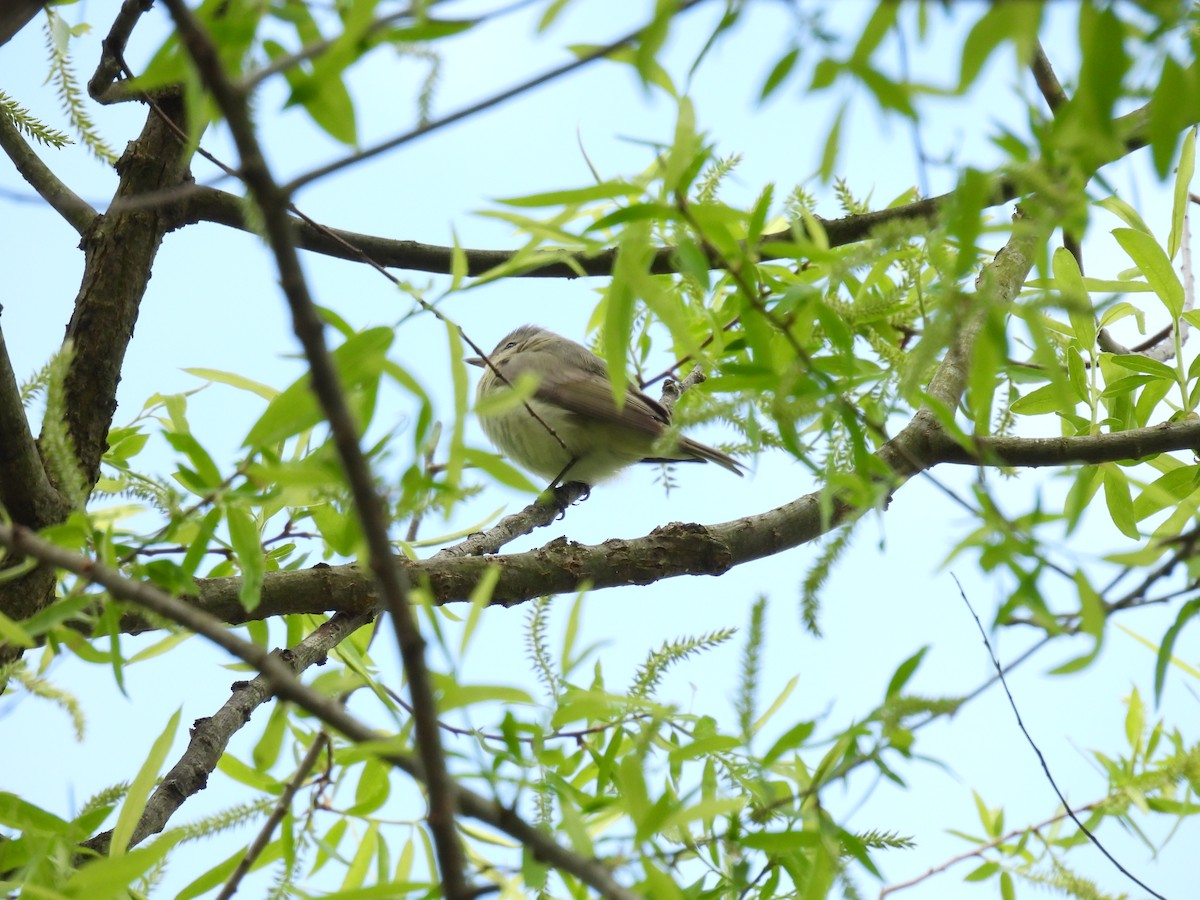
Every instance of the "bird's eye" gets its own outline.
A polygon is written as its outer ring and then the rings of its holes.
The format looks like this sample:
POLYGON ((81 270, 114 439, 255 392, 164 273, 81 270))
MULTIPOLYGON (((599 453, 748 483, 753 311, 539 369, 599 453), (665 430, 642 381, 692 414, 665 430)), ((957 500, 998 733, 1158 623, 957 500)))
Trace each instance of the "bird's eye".
POLYGON ((513 348, 517 345, 517 341, 510 341, 505 345, 503 349, 506 350, 513 348))

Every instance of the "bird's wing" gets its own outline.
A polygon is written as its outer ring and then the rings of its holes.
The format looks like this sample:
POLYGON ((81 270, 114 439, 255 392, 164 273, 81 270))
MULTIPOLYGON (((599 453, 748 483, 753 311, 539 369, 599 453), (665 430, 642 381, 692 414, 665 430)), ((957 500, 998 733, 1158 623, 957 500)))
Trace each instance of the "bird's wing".
POLYGON ((607 378, 588 377, 552 372, 543 376, 534 396, 590 420, 599 420, 617 425, 655 437, 659 436, 669 421, 669 415, 662 405, 633 388, 627 389, 623 406, 619 411, 614 402, 611 385, 607 378))

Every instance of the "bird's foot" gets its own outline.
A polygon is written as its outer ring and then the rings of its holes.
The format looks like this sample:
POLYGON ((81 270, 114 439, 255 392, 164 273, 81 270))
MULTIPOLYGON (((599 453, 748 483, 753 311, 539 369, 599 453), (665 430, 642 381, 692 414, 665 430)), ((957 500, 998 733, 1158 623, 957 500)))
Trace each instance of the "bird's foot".
POLYGON ((577 502, 582 502, 590 496, 590 486, 581 482, 566 482, 566 483, 548 488, 538 500, 559 509, 559 520, 564 516, 567 508, 577 502))

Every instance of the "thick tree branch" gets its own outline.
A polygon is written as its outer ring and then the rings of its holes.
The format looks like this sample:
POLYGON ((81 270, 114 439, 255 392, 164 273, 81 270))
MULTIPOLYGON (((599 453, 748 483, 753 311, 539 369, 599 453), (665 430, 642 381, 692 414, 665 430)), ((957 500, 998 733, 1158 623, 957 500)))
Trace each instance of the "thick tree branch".
MULTIPOLYGON (((124 358, 162 237, 176 223, 154 207, 133 210, 112 212, 97 218, 82 238, 85 255, 84 274, 66 336, 73 342, 75 357, 65 384, 67 403, 67 423, 79 457, 79 464, 89 485, 95 484, 116 405, 115 398, 124 358)), ((157 115, 150 114, 139 138, 131 142, 116 166, 121 179, 113 201, 115 206, 123 199, 178 185, 187 177, 188 148, 157 115)), ((165 112, 176 120, 183 120, 183 104, 177 98, 163 102, 165 112)))
POLYGON ((1054 438, 983 437, 975 439, 973 449, 961 446, 948 437, 943 436, 938 453, 941 462, 956 464, 1032 467, 1060 466, 1069 463, 1093 465, 1140 460, 1169 451, 1189 450, 1200 453, 1200 420, 1195 419, 1120 432, 1054 438))
MULTIPOLYGON (((645 537, 586 546, 559 539, 531 552, 494 556, 436 557, 420 561, 396 559, 414 581, 427 585, 437 604, 466 601, 489 565, 501 571, 491 599, 494 605, 511 606, 551 593, 570 593, 586 583, 594 590, 645 584, 683 575, 720 575, 732 567, 804 544, 829 530, 822 522, 819 490, 765 513, 707 526, 676 523, 658 528, 645 537)), ((1189 420, 1110 434, 1055 438, 979 438, 974 451, 963 448, 935 427, 896 436, 909 441, 911 459, 928 460, 929 467, 942 463, 981 465, 1043 466, 1127 461, 1161 453, 1200 449, 1200 420, 1189 420)), ((230 624, 289 613, 354 612, 373 608, 378 602, 369 577, 354 565, 266 573, 259 607, 248 613, 238 600, 241 579, 235 576, 197 580, 199 595, 188 602, 230 624)), ((131 616, 121 626, 128 631, 143 631, 150 626, 131 616)), ((910 458, 892 450, 892 458, 912 475, 910 458)))
POLYGON ((28 24, 46 4, 45 0, 6 0, 0 7, 0 46, 6 43, 28 24))
MULTIPOLYGON (((117 571, 45 541, 26 528, 0 523, 0 545, 77 575, 107 589, 116 598, 139 605, 198 634, 255 668, 267 679, 274 694, 297 705, 356 743, 375 742, 386 736, 362 724, 333 698, 324 696, 301 683, 281 657, 233 634, 222 622, 150 584, 128 580, 117 571)), ((455 795, 460 812, 503 831, 529 848, 535 857, 576 877, 610 900, 640 900, 639 896, 618 883, 603 860, 585 858, 560 846, 551 836, 526 822, 515 812, 461 785, 455 795)), ((417 757, 392 753, 380 757, 413 777, 424 781, 424 770, 417 757)))
MULTIPOLYGON (((444 274, 451 272, 455 249, 449 246, 394 239, 311 224, 290 216, 288 223, 296 247, 336 258, 359 262, 368 259, 382 266, 444 274)), ((832 219, 818 219, 832 248, 863 241, 885 226, 901 223, 934 223, 954 194, 949 193, 882 210, 832 219)), ((524 270, 507 273, 507 277, 535 277, 568 278, 611 275, 617 249, 609 248, 593 252, 550 248, 532 258, 524 270)), ((256 234, 253 226, 245 218, 240 197, 213 188, 197 187, 183 200, 179 213, 182 223, 208 221, 256 234)), ((1123 136, 1123 153, 1101 162, 1103 166, 1145 145, 1149 104, 1115 120, 1114 129, 1123 136)), ((461 249, 467 265, 467 274, 474 278, 508 262, 515 256, 513 250, 461 249)), ((1001 205, 1021 196, 1022 186, 1014 177, 997 175, 986 208, 1001 205)), ((791 242, 790 231, 765 235, 755 257, 767 261, 788 257, 778 245, 791 242)), ((677 271, 674 247, 658 247, 648 268, 651 274, 669 274, 677 271)), ((719 260, 709 259, 713 268, 719 268, 719 260)))
MULTIPOLYGON (((84 273, 66 334, 75 351, 64 385, 66 426, 77 454, 78 466, 88 487, 96 483, 116 405, 116 392, 125 355, 162 236, 175 222, 156 206, 93 216, 83 234, 84 273)), ((137 140, 131 142, 116 166, 120 179, 114 202, 178 185, 187 176, 188 148, 153 114, 137 140)), ((26 619, 52 601, 54 584, 53 572, 41 567, 20 579, 0 582, 0 611, 17 620, 26 619)), ((170 115, 182 118, 182 103, 177 99, 163 101, 170 115)), ((13 659, 17 652, 11 647, 0 648, 0 660, 13 659)))
MULTIPOLYGON (((393 239, 308 223, 294 216, 288 220, 295 246, 331 257, 358 262, 368 259, 383 266, 442 274, 450 274, 455 247, 393 239)), ((879 227, 896 222, 934 222, 939 208, 952 197, 951 193, 897 207, 834 219, 819 219, 832 247, 842 246, 866 239, 879 227)), ((506 273, 506 277, 570 278, 611 275, 617 252, 616 248, 605 248, 594 252, 552 249, 539 252, 524 270, 506 273)), ((245 217, 241 198, 221 190, 199 186, 191 190, 180 206, 182 224, 208 221, 256 234, 253 225, 245 217)), ((468 276, 478 276, 509 262, 515 254, 511 250, 460 249, 466 261, 468 276)), ((669 274, 677 271, 674 247, 657 248, 648 270, 653 274, 669 274)), ((766 235, 764 242, 786 242, 792 240, 789 232, 766 235)), ((756 255, 763 260, 783 259, 783 252, 763 250, 756 255)), ((995 206, 1012 199, 1015 193, 997 194, 995 206)), ((717 269, 718 260, 709 261, 717 269)))
POLYGON ((19 173, 31 187, 79 233, 83 234, 94 222, 98 214, 89 204, 77 195, 59 179, 43 162, 22 136, 16 126, 7 116, 0 114, 0 146, 8 156, 19 173))
POLYGON ((0 329, 0 505, 13 520, 33 528, 39 528, 58 521, 66 514, 66 505, 49 481, 29 425, 3 335, 0 329))
POLYGON ((392 564, 387 512, 383 500, 376 492, 366 459, 359 445, 357 430, 324 340, 324 327, 310 295, 287 224, 289 195, 273 181, 250 119, 246 95, 234 88, 226 76, 215 45, 182 0, 165 0, 181 40, 224 115, 239 152, 242 176, 262 213, 264 228, 280 273, 282 287, 291 310, 294 329, 308 359, 312 385, 329 424, 348 481, 367 546, 368 564, 375 577, 394 627, 413 706, 417 745, 428 793, 427 821, 434 841, 443 890, 448 900, 467 900, 469 894, 465 877, 465 858, 454 821, 456 786, 447 773, 432 682, 424 661, 425 642, 408 602, 409 586, 406 573, 392 564))

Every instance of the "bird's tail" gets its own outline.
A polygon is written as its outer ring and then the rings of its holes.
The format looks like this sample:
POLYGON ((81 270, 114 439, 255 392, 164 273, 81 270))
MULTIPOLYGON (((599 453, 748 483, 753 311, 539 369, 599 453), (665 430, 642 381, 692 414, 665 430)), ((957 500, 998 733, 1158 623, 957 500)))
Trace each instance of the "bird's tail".
POLYGON ((682 437, 679 442, 679 451, 683 454, 688 454, 693 459, 715 463, 739 476, 743 476, 745 467, 739 462, 727 454, 715 448, 703 444, 686 437, 682 437))

